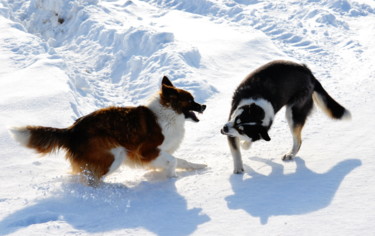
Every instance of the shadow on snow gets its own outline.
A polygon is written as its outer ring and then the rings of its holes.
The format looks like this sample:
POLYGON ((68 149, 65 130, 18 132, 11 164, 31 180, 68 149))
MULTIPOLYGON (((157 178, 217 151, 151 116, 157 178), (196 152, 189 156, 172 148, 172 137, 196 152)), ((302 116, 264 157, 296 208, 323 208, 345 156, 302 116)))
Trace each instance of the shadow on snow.
POLYGON ((121 184, 114 184, 106 183, 102 186, 96 189, 84 186, 79 183, 65 183, 60 193, 54 194, 55 196, 50 198, 44 199, 33 205, 20 210, 4 218, 0 223, 0 228, 3 234, 7 234, 12 233, 20 229, 34 224, 38 224, 55 221, 63 221, 69 224, 76 229, 85 231, 91 233, 105 232, 122 229, 144 228, 158 235, 188 235, 194 232, 200 224, 204 223, 210 220, 208 216, 201 213, 201 208, 187 209, 187 203, 183 196, 178 193, 175 184, 176 180, 167 179, 169 180, 158 182, 142 182, 135 187, 129 188, 121 184))
POLYGON ((259 158, 253 158, 253 160, 262 162, 270 166, 273 169, 269 175, 262 175, 250 168, 250 178, 245 179, 243 175, 235 175, 231 176, 230 181, 234 194, 226 198, 229 209, 243 209, 251 215, 255 217, 259 217, 262 224, 266 224, 270 216, 287 215, 296 215, 303 214, 323 209, 329 205, 345 176, 349 174, 352 170, 361 165, 361 161, 357 159, 353 159, 345 160, 337 164, 327 172, 322 174, 316 173, 307 168, 304 161, 300 158, 295 159, 297 167, 295 173, 289 174, 283 174, 283 165, 272 162, 272 161, 259 158))

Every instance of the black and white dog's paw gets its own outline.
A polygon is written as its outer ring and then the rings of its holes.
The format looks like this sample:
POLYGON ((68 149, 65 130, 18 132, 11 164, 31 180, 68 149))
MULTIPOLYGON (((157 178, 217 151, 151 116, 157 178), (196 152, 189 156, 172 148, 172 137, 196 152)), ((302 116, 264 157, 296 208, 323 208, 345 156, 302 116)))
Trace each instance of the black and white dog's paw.
POLYGON ((288 153, 286 154, 282 157, 283 162, 284 161, 289 161, 294 159, 295 155, 288 153))
POLYGON ((239 167, 241 168, 235 168, 233 172, 235 174, 242 174, 244 171, 243 167, 239 167))

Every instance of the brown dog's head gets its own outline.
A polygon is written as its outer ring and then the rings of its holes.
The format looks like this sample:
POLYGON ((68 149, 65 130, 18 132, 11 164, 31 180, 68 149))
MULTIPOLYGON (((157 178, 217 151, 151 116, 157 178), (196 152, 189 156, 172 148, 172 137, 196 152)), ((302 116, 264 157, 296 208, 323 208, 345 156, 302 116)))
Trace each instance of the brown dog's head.
POLYGON ((170 107, 178 114, 184 114, 185 118, 190 119, 195 122, 199 122, 199 120, 193 111, 201 113, 206 109, 206 105, 202 105, 194 101, 194 97, 187 91, 180 89, 176 88, 165 75, 162 80, 162 85, 160 97, 161 103, 163 106, 170 107))

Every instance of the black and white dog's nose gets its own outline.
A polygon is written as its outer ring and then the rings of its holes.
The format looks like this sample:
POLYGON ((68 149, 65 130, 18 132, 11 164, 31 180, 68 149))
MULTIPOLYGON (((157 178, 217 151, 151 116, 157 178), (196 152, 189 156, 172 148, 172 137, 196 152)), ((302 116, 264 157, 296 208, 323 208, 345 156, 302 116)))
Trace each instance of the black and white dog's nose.
POLYGON ((227 125, 226 125, 221 129, 221 133, 224 134, 228 133, 229 129, 227 125))

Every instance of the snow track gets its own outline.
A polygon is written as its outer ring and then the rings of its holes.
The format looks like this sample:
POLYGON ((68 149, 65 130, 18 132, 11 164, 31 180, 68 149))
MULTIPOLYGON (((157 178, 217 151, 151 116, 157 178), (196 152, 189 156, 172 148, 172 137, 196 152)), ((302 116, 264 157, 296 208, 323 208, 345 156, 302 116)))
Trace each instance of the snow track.
POLYGON ((335 63, 336 58, 340 57, 338 52, 332 56, 332 48, 340 47, 354 51, 360 51, 362 45, 358 42, 352 39, 353 33, 347 21, 360 17, 371 15, 375 15, 375 8, 365 4, 343 0, 328 0, 320 2, 312 0, 303 2, 290 0, 288 1, 253 1, 229 0, 213 1, 201 0, 191 1, 187 0, 179 1, 163 1, 153 0, 153 4, 163 9, 167 8, 185 11, 195 14, 206 16, 219 23, 225 21, 260 30, 270 38, 287 55, 307 63, 312 62, 321 62, 320 66, 335 63))
POLYGON ((33 0, 28 2, 9 3, 6 7, 11 8, 10 17, 24 26, 26 31, 40 37, 45 41, 53 54, 61 58, 63 62, 60 66, 69 75, 72 91, 77 100, 77 108, 82 109, 77 116, 88 113, 97 107, 103 107, 111 105, 137 104, 152 94, 158 86, 163 75, 168 75, 173 80, 182 79, 184 88, 196 90, 201 95, 200 99, 204 100, 213 93, 214 89, 207 85, 203 87, 209 90, 204 93, 200 90, 200 82, 188 76, 199 64, 199 53, 192 47, 177 44, 172 33, 160 31, 153 26, 153 20, 163 15, 163 10, 154 8, 148 4, 140 2, 134 3, 130 1, 105 2, 91 1, 76 1, 33 0), (25 15, 24 11, 32 13, 25 15))

